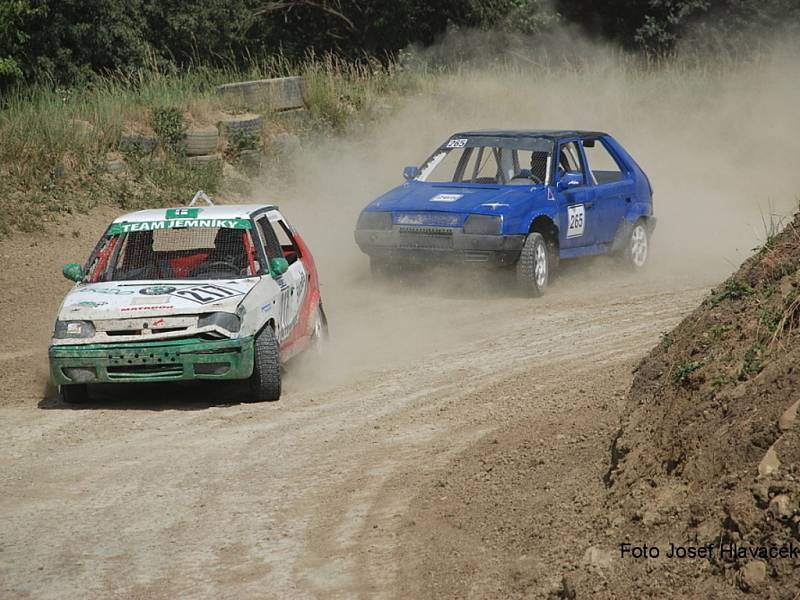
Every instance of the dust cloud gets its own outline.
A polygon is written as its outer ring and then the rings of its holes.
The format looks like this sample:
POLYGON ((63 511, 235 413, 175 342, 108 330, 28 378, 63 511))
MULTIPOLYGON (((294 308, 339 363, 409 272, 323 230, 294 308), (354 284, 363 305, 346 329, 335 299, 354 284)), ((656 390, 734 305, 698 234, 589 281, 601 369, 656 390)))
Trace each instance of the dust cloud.
MULTIPOLYGON (((372 198, 402 182, 402 166, 419 164, 454 131, 485 128, 553 128, 602 130, 611 133, 627 148, 651 179, 657 223, 649 271, 643 278, 671 289, 679 285, 712 286, 727 275, 767 237, 769 229, 796 210, 800 188, 800 66, 800 46, 779 44, 744 63, 735 64, 711 57, 649 69, 619 51, 583 40, 576 43, 564 32, 534 46, 518 40, 460 37, 430 51, 439 65, 450 43, 457 66, 440 75, 423 74, 421 91, 403 101, 398 109, 375 126, 348 138, 307 143, 297 159, 296 178, 287 187, 264 184, 263 198, 277 201, 309 242, 317 258, 334 340, 332 371, 341 374, 355 368, 387 366, 392 361, 447 347, 456 338, 468 338, 475 329, 500 327, 510 310, 546 310, 542 301, 521 299, 511 290, 497 289, 512 280, 477 278, 468 272, 436 273, 385 285, 370 280, 367 259, 353 242, 353 228, 359 212, 372 198), (477 60, 481 51, 499 43, 505 44, 501 58, 477 60)), ((619 274, 595 262, 552 287, 548 295, 586 293, 588 285, 612 285, 619 274)))

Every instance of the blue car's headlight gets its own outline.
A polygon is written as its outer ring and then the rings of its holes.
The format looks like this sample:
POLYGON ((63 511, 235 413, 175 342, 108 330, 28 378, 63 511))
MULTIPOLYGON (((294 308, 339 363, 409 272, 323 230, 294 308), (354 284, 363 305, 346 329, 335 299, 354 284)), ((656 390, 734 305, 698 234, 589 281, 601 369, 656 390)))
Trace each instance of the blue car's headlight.
POLYGON ((500 216, 488 215, 469 215, 464 225, 464 234, 471 234, 494 235, 500 235, 502 228, 502 219, 500 216))
POLYGON ((392 227, 392 216, 391 212, 363 211, 359 217, 357 225, 357 229, 376 230, 390 230, 392 227))
POLYGON ((55 325, 54 336, 57 339, 66 339, 89 338, 94 336, 96 332, 94 325, 91 321, 67 321, 57 320, 55 325))

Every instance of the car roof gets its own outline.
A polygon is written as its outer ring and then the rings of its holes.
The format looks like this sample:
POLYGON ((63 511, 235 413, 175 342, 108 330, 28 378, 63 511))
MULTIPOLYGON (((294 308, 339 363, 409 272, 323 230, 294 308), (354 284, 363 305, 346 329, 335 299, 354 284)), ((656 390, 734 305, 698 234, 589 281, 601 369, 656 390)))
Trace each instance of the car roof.
POLYGON ((228 205, 217 205, 209 206, 203 205, 191 207, 169 207, 136 211, 122 215, 112 222, 117 223, 132 221, 160 221, 174 217, 167 217, 167 211, 172 211, 190 208, 198 209, 204 218, 213 219, 249 219, 253 213, 278 208, 274 205, 264 204, 232 204, 228 205))
POLYGON ((453 134, 451 138, 457 136, 468 136, 507 137, 542 137, 557 140, 565 138, 584 137, 593 137, 609 135, 600 131, 578 130, 558 130, 516 129, 514 130, 483 130, 465 131, 453 134))

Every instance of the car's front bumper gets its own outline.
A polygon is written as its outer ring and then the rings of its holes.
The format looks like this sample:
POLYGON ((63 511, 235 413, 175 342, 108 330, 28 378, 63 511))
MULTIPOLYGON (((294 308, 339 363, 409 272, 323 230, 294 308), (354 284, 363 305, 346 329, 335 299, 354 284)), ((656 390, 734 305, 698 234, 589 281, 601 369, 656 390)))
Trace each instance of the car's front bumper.
POLYGON ((49 356, 51 377, 55 384, 138 382, 170 381, 204 379, 244 379, 251 375, 253 367, 253 338, 215 340, 188 339, 98 344, 50 345, 49 356))
POLYGON ((446 262, 481 263, 491 266, 511 265, 517 261, 525 240, 524 235, 493 235, 465 234, 462 229, 438 227, 395 227, 390 230, 371 230, 359 229, 355 231, 355 239, 361 250, 372 257, 399 262, 431 263, 446 262))

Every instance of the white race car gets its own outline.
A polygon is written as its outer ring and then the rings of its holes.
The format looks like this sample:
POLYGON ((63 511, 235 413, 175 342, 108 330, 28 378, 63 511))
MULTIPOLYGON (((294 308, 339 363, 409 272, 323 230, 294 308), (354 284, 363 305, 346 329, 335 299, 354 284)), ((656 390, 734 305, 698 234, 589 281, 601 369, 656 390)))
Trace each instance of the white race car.
POLYGON ((77 264, 64 265, 64 276, 76 282, 59 309, 49 353, 51 376, 65 402, 76 403, 88 400, 88 384, 212 379, 247 380, 250 401, 277 401, 281 392, 281 366, 290 358, 326 336, 327 322, 322 304, 316 267, 309 248, 274 205, 215 205, 200 191, 188 207, 146 210, 123 215, 113 222, 96 246, 84 268, 77 264), (207 200, 207 206, 195 205, 199 199, 207 200))

